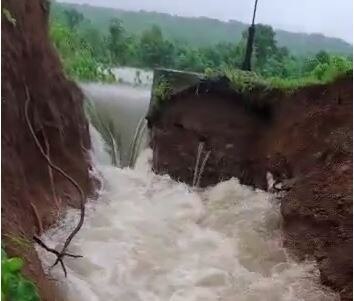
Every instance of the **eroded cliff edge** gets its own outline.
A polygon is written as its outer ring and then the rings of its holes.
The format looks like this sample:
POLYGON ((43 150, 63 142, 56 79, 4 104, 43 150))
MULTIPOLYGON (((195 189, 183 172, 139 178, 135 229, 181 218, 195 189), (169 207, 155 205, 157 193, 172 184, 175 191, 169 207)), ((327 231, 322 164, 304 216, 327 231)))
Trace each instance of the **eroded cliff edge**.
POLYGON ((207 81, 192 85, 170 96, 168 102, 160 103, 158 110, 151 110, 148 119, 151 135, 151 146, 154 151, 153 167, 156 172, 170 174, 174 179, 192 184, 195 164, 199 145, 203 144, 202 159, 210 150, 210 155, 205 166, 200 185, 207 186, 232 177, 238 177, 241 183, 267 190, 266 172, 271 172, 276 180, 282 181, 285 195, 282 199, 281 208, 285 238, 284 243, 300 260, 309 256, 317 260, 321 274, 321 281, 340 293, 342 300, 352 300, 352 104, 353 100, 352 85, 352 75, 349 74, 330 84, 302 88, 292 93, 276 92, 268 95, 268 99, 253 97, 245 97, 228 89, 220 79, 216 82, 207 81))
POLYGON ((48 151, 52 161, 75 179, 87 194, 91 189, 91 181, 89 175, 89 162, 86 151, 90 146, 88 127, 83 108, 83 95, 76 85, 64 76, 59 59, 49 40, 48 27, 49 1, 43 0, 19 1, 3 0, 2 5, 2 155, 2 239, 9 254, 24 257, 26 264, 25 273, 38 285, 43 300, 59 300, 54 290, 55 282, 49 280, 44 274, 31 241, 32 234, 45 229, 54 223, 67 206, 78 206, 79 200, 77 191, 67 180, 53 171, 53 181, 50 180, 48 165, 41 155, 30 133, 25 117, 25 103, 30 97, 29 117, 43 148, 48 151))

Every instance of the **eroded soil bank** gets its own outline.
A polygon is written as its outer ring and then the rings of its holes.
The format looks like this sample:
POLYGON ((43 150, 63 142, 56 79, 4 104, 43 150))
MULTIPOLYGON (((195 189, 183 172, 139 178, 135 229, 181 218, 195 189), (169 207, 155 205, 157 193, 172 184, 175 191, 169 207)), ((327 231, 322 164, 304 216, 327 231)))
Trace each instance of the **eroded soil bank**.
POLYGON ((191 89, 172 97, 159 113, 148 120, 151 131, 151 145, 154 151, 153 167, 156 172, 169 174, 175 179, 192 184, 195 165, 199 143, 203 143, 202 159, 210 152, 201 180, 201 186, 211 185, 234 176, 240 179, 241 183, 267 189, 266 172, 270 171, 276 179, 281 180, 285 185, 285 195, 282 199, 281 209, 284 220, 285 243, 298 259, 304 259, 308 256, 316 258, 319 265, 322 281, 340 293, 342 300, 352 300, 352 97, 352 76, 348 75, 329 85, 307 87, 289 95, 280 93, 265 101, 266 105, 262 108, 249 106, 237 95, 208 89, 205 93, 191 89))
POLYGON ((48 23, 49 1, 44 0, 18 1, 3 0, 2 5, 2 132, 1 138, 2 148, 2 242, 4 242, 6 251, 11 255, 24 257, 26 263, 25 274, 31 278, 39 287, 42 299, 48 301, 59 300, 53 290, 55 282, 49 280, 44 274, 31 241, 32 235, 47 228, 56 221, 67 205, 78 206, 79 200, 77 191, 67 180, 53 171, 53 181, 50 180, 50 171, 46 162, 41 155, 30 133, 24 114, 26 100, 30 97, 29 117, 43 148, 48 152, 52 162, 65 171, 78 182, 86 193, 90 192, 89 164, 85 149, 90 148, 88 126, 82 107, 83 96, 75 84, 65 78, 58 58, 48 38, 48 23))

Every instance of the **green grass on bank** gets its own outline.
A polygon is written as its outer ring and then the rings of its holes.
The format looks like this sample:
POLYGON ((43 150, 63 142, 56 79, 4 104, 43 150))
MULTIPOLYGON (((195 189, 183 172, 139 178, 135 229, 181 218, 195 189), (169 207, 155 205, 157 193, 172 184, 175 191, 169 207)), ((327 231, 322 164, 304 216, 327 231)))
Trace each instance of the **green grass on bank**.
POLYGON ((232 90, 233 89, 238 93, 246 96, 250 96, 254 93, 259 95, 259 93, 266 94, 275 90, 279 90, 285 92, 290 93, 306 86, 326 84, 333 82, 339 78, 352 73, 352 64, 348 63, 348 61, 336 58, 328 64, 319 65, 313 72, 305 76, 296 78, 270 77, 264 77, 254 72, 244 71, 237 69, 231 69, 229 68, 218 71, 212 70, 206 70, 206 77, 214 77, 224 75, 229 79, 232 90))
MULTIPOLYGON (((50 37, 61 58, 66 74, 73 79, 83 81, 115 81, 111 68, 119 66, 127 66, 152 69, 157 67, 202 73, 206 70, 212 70, 235 69, 242 65, 244 57, 248 31, 245 27, 241 40, 236 40, 229 43, 218 43, 202 47, 196 47, 189 43, 181 43, 164 34, 162 28, 152 23, 139 33, 131 32, 124 22, 118 18, 112 16, 107 25, 108 27, 106 31, 99 30, 99 26, 92 21, 96 17, 92 15, 85 15, 74 9, 65 9, 57 11, 54 4, 50 19, 50 37)), ((264 78, 274 86, 284 89, 330 81, 337 75, 352 67, 352 59, 350 55, 339 54, 326 47, 315 53, 300 56, 295 54, 292 48, 281 47, 275 37, 276 33, 272 27, 264 24, 257 24, 252 61, 252 70, 264 78)))
MULTIPOLYGON (((320 72, 316 72, 299 78, 264 77, 254 72, 228 68, 217 70, 207 69, 201 79, 218 80, 224 77, 228 79, 229 88, 243 97, 245 104, 250 105, 254 108, 260 109, 266 105, 278 100, 281 96, 290 95, 302 88, 315 85, 324 85, 335 81, 339 78, 352 75, 352 66, 349 64, 343 64, 340 62, 325 66, 320 72)), ((172 73, 169 77, 161 76, 154 84, 152 93, 154 100, 154 107, 150 113, 154 116, 160 109, 161 105, 170 99, 174 92, 174 76, 172 73)), ((190 87, 199 84, 191 82, 190 87)))

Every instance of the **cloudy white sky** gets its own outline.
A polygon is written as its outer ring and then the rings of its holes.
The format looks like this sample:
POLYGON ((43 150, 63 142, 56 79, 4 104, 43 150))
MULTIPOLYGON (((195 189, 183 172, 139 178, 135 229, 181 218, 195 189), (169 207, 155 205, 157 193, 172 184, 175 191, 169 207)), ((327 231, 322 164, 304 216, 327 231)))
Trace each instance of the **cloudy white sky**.
MULTIPOLYGON (((353 11, 353 0, 259 0, 259 6, 257 14, 257 22, 270 24, 277 28, 291 31, 314 32, 319 32, 329 36, 342 38, 352 43, 353 39, 352 27, 353 11)), ((61 2, 86 3, 92 5, 119 8, 129 10, 143 10, 164 12, 184 16, 204 16, 226 20, 233 19, 249 23, 253 8, 254 0, 57 0, 61 2)))

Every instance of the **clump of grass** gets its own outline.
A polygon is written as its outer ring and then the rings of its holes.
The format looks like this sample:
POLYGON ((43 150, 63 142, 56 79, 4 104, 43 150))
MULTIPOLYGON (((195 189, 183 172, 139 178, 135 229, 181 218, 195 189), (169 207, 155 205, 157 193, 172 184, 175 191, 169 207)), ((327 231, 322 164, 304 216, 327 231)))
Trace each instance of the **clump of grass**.
POLYGON ((254 95, 265 96, 276 90, 286 93, 291 93, 300 88, 313 85, 326 84, 334 81, 340 77, 346 74, 352 73, 352 65, 349 61, 342 58, 334 56, 329 63, 324 64, 320 64, 309 74, 296 78, 270 77, 266 78, 254 72, 245 71, 238 69, 227 68, 220 70, 205 69, 205 74, 206 78, 212 78, 224 76, 229 80, 231 89, 247 98, 254 95))
POLYGON ((24 250, 26 250, 30 248, 32 244, 32 242, 23 234, 18 234, 10 232, 11 233, 8 233, 4 234, 4 238, 5 236, 11 243, 24 250))
POLYGON ((159 105, 165 101, 170 99, 170 98, 172 94, 172 87, 169 81, 163 76, 161 76, 158 82, 153 88, 153 95, 155 99, 156 103, 156 105, 159 105))
POLYGON ((224 75, 229 79, 230 83, 230 87, 236 92, 245 96, 249 96, 254 93, 258 93, 265 94, 273 89, 271 83, 265 79, 254 72, 238 70, 239 69, 228 69, 230 68, 224 70, 224 75))
POLYGON ((255 100, 264 99, 273 92, 275 88, 270 81, 261 76, 254 72, 241 70, 239 69, 226 68, 216 71, 206 69, 205 75, 207 79, 226 77, 229 83, 229 88, 233 91, 240 95, 245 99, 253 102, 255 100))
POLYGON ((320 64, 309 74, 305 76, 297 78, 287 78, 273 77, 268 79, 268 80, 274 88, 291 91, 304 87, 314 85, 327 84, 332 82, 345 75, 352 74, 352 65, 349 61, 344 59, 340 57, 332 57, 329 63, 320 64))
POLYGON ((322 82, 317 79, 313 77, 293 78, 288 78, 272 77, 268 79, 268 80, 272 86, 276 89, 282 90, 287 92, 291 92, 303 87, 320 84, 322 82))

